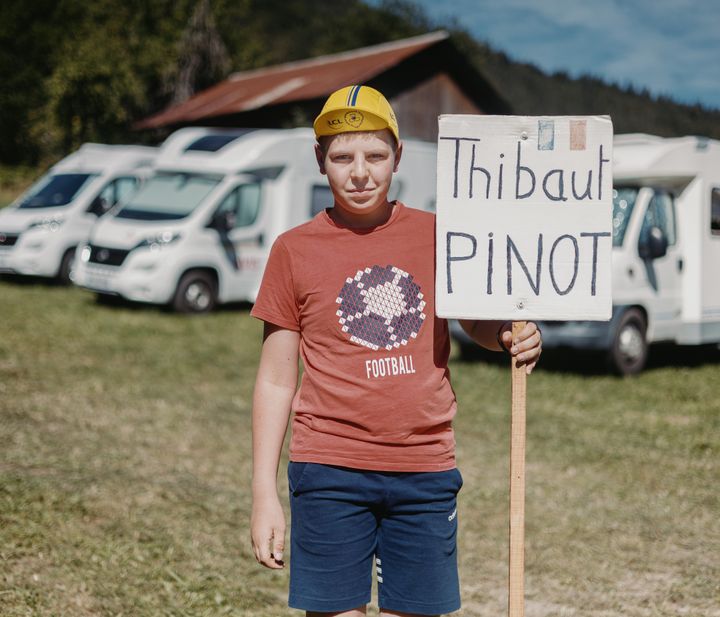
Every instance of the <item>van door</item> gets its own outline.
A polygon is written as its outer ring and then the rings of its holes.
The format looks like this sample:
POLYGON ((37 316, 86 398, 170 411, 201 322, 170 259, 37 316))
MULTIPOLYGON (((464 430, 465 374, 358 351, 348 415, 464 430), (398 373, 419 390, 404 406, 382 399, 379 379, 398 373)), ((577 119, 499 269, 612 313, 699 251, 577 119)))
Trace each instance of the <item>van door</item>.
POLYGON ((223 256, 227 260, 228 268, 224 271, 229 273, 225 280, 221 282, 221 297, 224 302, 245 300, 253 301, 261 280, 268 251, 267 240, 264 228, 265 211, 262 207, 263 199, 263 183, 260 179, 235 186, 220 203, 213 218, 216 221, 223 221, 220 225, 215 225, 219 235, 223 256))
POLYGON ((648 203, 638 238, 638 252, 643 264, 643 274, 646 278, 647 287, 650 292, 648 300, 649 319, 651 326, 650 336, 653 341, 675 339, 680 330, 681 304, 681 282, 683 263, 676 226, 675 200, 669 192, 656 188, 648 203), (664 239, 667 245, 665 254, 660 256, 648 255, 649 247, 653 244, 652 235, 655 235, 655 246, 664 239))
POLYGON ((93 227, 99 218, 103 216, 119 202, 133 194, 139 185, 139 177, 128 175, 115 178, 106 183, 98 193, 90 202, 78 218, 74 218, 72 229, 67 230, 69 234, 66 238, 66 248, 72 248, 88 242, 93 227))

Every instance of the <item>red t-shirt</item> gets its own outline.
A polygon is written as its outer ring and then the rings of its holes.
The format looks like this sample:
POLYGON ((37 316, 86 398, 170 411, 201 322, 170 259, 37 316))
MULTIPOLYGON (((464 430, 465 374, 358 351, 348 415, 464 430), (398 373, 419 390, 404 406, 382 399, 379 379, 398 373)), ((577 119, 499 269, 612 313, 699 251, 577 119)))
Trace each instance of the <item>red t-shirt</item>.
POLYGON ((447 322, 434 315, 435 216, 397 203, 387 223, 367 230, 350 229, 336 224, 324 210, 310 221, 279 236, 272 248, 252 316, 301 333, 300 352, 304 367, 301 383, 292 403, 293 416, 290 455, 292 461, 321 463, 371 470, 402 471, 439 471, 455 468, 454 436, 451 424, 457 407, 447 368, 450 347, 447 322))

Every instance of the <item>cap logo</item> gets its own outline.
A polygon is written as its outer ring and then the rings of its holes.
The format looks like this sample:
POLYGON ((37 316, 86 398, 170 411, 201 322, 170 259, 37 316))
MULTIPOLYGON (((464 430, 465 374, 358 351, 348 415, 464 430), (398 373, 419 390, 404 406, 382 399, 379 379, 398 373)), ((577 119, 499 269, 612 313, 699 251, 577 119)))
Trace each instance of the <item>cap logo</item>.
POLYGON ((328 126, 332 129, 334 130, 338 130, 342 128, 343 123, 342 119, 338 118, 332 118, 327 121, 328 126))
POLYGON ((355 111, 350 111, 345 114, 345 122, 349 125, 356 129, 360 127, 364 120, 364 116, 360 111, 354 110, 355 111))

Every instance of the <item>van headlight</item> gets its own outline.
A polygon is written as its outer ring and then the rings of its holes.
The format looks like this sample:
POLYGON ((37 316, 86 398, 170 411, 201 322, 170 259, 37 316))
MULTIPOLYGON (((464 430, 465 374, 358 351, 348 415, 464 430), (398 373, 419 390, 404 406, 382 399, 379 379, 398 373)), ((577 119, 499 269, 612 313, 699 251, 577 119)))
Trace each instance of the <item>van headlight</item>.
POLYGON ((134 247, 135 249, 142 248, 148 248, 152 251, 157 251, 177 241, 181 238, 181 234, 168 231, 164 231, 153 235, 146 238, 140 242, 134 247))
POLYGON ((52 232, 57 231, 64 222, 64 219, 59 217, 53 217, 51 218, 45 218, 34 222, 29 225, 27 229, 38 229, 44 231, 48 231, 52 232))
POLYGON ((86 245, 82 248, 80 255, 80 258, 82 262, 87 263, 90 259, 91 254, 91 250, 90 246, 86 245))

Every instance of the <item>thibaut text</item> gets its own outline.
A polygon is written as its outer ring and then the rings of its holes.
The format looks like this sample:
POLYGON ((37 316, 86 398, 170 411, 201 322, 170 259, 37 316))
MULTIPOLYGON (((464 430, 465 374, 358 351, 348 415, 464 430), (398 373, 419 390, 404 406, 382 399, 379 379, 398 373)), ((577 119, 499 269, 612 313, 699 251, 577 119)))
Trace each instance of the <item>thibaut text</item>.
POLYGON ((552 202, 603 200, 603 176, 607 174, 610 159, 606 157, 607 151, 601 143, 597 148, 595 162, 590 168, 574 169, 552 168, 548 170, 537 170, 524 160, 524 141, 517 141, 512 164, 507 165, 505 152, 488 153, 479 145, 482 139, 478 138, 454 136, 440 136, 440 140, 454 141, 452 199, 492 200, 512 200, 518 202, 543 196, 552 202), (493 159, 493 164, 488 163, 488 159, 493 159))

